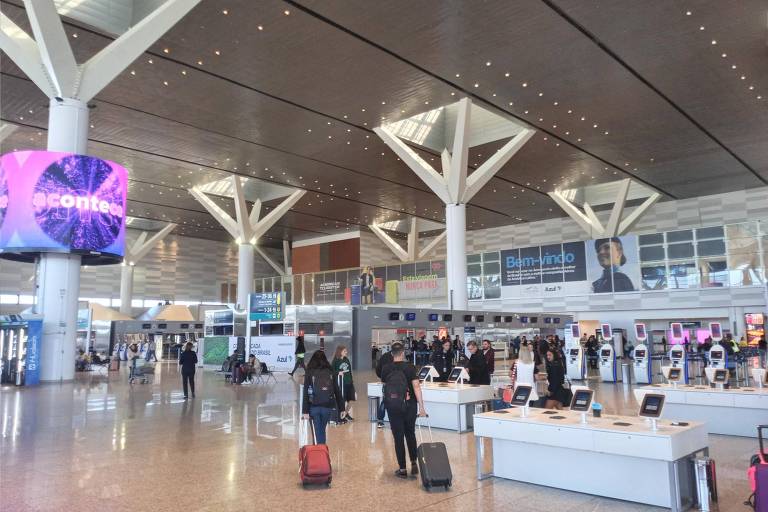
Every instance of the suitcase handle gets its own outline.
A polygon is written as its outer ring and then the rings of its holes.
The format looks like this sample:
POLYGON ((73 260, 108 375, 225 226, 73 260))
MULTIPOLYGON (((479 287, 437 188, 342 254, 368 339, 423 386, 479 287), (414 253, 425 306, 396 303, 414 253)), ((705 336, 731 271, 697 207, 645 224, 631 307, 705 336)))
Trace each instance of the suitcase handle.
MULTIPOLYGON (((308 419, 302 417, 300 425, 305 425, 304 429, 307 433, 311 432, 311 436, 312 446, 317 444, 315 432, 313 423, 311 417, 308 419)), ((300 431, 299 436, 300 441, 302 436, 300 431)))
MULTIPOLYGON (((424 443, 424 438, 422 430, 422 426, 421 423, 422 417, 418 416, 417 419, 416 423, 418 427, 418 431, 420 436, 421 442, 424 443)), ((434 442, 431 427, 431 422, 427 420, 427 426, 429 431, 430 441, 430 442, 434 442)), ((427 414, 426 418, 428 419, 429 417, 427 414)))
POLYGON ((764 446, 765 436, 763 432, 768 430, 768 425, 757 425, 757 430, 759 446, 759 450, 761 454, 764 458, 768 457, 768 453, 766 453, 764 446))

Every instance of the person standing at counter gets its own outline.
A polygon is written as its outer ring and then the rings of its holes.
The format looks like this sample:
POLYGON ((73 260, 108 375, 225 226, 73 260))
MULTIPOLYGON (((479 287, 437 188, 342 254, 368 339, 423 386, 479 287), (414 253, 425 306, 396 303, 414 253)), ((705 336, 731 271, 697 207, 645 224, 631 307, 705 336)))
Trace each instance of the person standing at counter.
POLYGON ((414 365, 407 363, 404 359, 404 346, 400 343, 395 343, 390 350, 394 361, 382 369, 381 376, 383 383, 383 402, 386 408, 394 441, 397 460, 399 468, 394 474, 399 478, 408 479, 405 456, 405 445, 407 445, 411 463, 411 475, 418 475, 417 452, 417 443, 415 430, 417 416, 423 417, 427 416, 424 404, 417 371, 414 365))
POLYGON ((570 401, 568 397, 570 393, 564 388, 565 371, 556 349, 551 349, 546 352, 546 366, 548 385, 548 395, 544 408, 562 410, 565 403, 570 401))
POLYGON ((292 376, 298 368, 302 368, 306 373, 306 368, 304 362, 306 351, 304 341, 304 337, 300 335, 296 337, 295 360, 295 365, 293 369, 288 375, 292 376))
POLYGON ((183 351, 179 359, 179 365, 181 369, 184 397, 185 400, 188 399, 188 386, 191 390, 191 392, 193 399, 195 396, 195 377, 196 367, 198 360, 196 352, 192 350, 193 346, 192 342, 187 342, 183 351))
POLYGON ((485 357, 478 347, 476 342, 472 339, 467 345, 471 354, 469 361, 468 368, 470 379, 470 384, 486 385, 490 385, 490 375, 487 363, 485 357))
POLYGON ((337 382, 342 393, 342 400, 344 403, 344 410, 346 413, 346 419, 350 421, 355 421, 350 412, 351 407, 356 395, 351 370, 351 363, 348 357, 348 348, 344 345, 338 345, 335 352, 334 358, 332 362, 332 368, 337 382))
POLYGON ((432 365, 437 371, 440 374, 436 381, 441 382, 446 382, 453 366, 454 355, 452 349, 452 343, 448 338, 444 339, 441 347, 432 354, 431 361, 432 365))
POLYGON ((486 363, 488 367, 488 371, 489 375, 494 374, 495 370, 495 351, 491 345, 491 342, 488 340, 482 340, 482 346, 483 356, 485 357, 486 363))

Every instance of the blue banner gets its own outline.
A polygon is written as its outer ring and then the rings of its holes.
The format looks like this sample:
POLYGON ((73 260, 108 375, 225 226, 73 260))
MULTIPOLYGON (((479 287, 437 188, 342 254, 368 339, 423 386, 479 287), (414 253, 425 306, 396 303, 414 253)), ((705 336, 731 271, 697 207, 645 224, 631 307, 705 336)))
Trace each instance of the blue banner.
POLYGON ((42 320, 29 320, 27 323, 27 342, 25 362, 25 385, 35 385, 39 384, 40 378, 40 363, 41 341, 43 329, 43 324, 42 320))

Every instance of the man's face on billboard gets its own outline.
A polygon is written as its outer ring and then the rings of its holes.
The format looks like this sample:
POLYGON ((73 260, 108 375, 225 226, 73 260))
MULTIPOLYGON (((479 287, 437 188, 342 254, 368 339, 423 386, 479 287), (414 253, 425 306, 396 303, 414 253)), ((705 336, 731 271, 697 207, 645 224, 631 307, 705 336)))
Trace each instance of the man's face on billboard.
POLYGON ((623 250, 621 244, 613 241, 605 241, 599 248, 597 254, 598 262, 602 267, 619 266, 623 255, 623 250))

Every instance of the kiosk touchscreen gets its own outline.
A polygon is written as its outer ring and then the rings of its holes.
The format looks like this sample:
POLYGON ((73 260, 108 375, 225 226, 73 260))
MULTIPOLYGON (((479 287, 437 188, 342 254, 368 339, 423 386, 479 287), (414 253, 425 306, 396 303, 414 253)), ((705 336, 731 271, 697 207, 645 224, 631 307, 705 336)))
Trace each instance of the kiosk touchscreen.
POLYGON ((722 345, 716 343, 709 351, 709 367, 714 368, 727 368, 727 353, 722 345))
POLYGON ((608 343, 601 346, 599 361, 599 368, 601 380, 605 382, 618 382, 616 355, 613 346, 608 343))
POLYGON ((579 389, 574 392, 570 406, 570 410, 580 412, 581 414, 581 423, 586 424, 587 422, 587 413, 590 409, 593 397, 593 391, 588 389, 579 389))
POLYGON ((455 383, 469 382, 469 375, 466 369, 462 367, 454 367, 448 377, 448 382, 455 383))
POLYGON ((510 403, 512 406, 521 407, 521 417, 526 417, 528 413, 528 403, 532 393, 532 386, 526 385, 518 385, 514 390, 512 399, 510 403))
POLYGON ((723 389, 728 385, 729 377, 728 370, 723 368, 719 368, 707 367, 705 369, 705 373, 710 385, 719 389, 723 389))
POLYGON ((688 361, 686 353, 682 346, 677 346, 670 349, 669 353, 669 357, 671 364, 672 368, 681 368, 682 370, 684 383, 688 384, 689 371, 688 370, 688 361))
POLYGON ((634 349, 634 358, 633 369, 636 383, 641 384, 648 384, 652 383, 652 363, 649 350, 646 345, 641 343, 634 349))
POLYGON ((584 349, 581 346, 568 349, 568 354, 566 360, 566 364, 567 376, 572 380, 584 380, 586 377, 586 369, 584 349))
POLYGON ((436 378, 439 378, 439 373, 434 367, 430 365, 425 365, 427 366, 422 367, 419 372, 418 377, 420 381, 432 381, 436 378))
POLYGON ((682 368, 669 366, 662 367, 662 372, 666 380, 674 386, 672 387, 677 387, 677 385, 683 378, 682 368))
POLYGON ((657 421, 660 417, 663 409, 665 399, 665 395, 649 393, 645 395, 642 401, 639 412, 639 416, 649 418, 651 422, 651 430, 655 432, 658 430, 657 421))

